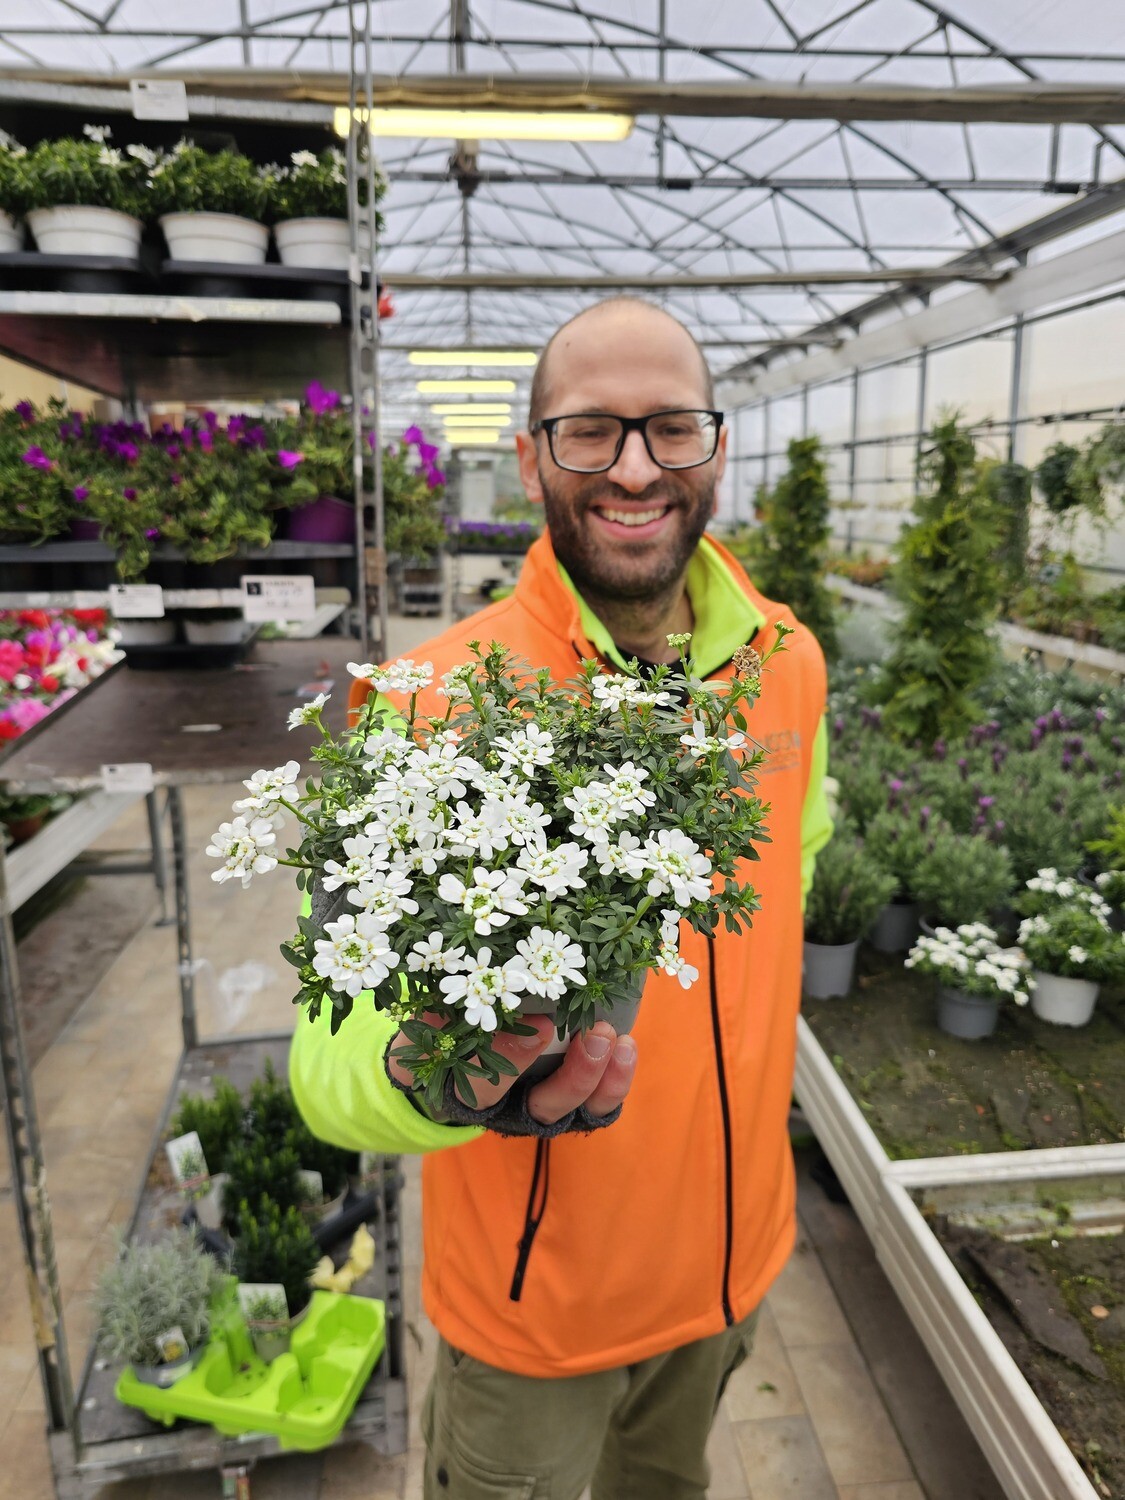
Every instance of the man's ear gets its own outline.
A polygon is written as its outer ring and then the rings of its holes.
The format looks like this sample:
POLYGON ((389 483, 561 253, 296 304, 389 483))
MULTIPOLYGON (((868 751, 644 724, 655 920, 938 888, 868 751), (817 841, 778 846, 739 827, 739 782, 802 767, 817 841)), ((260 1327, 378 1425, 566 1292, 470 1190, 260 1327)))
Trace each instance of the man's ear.
POLYGON ((516 446, 520 477, 527 499, 533 503, 543 503, 543 495, 539 475, 538 453, 536 440, 528 431, 522 431, 516 434, 516 446))

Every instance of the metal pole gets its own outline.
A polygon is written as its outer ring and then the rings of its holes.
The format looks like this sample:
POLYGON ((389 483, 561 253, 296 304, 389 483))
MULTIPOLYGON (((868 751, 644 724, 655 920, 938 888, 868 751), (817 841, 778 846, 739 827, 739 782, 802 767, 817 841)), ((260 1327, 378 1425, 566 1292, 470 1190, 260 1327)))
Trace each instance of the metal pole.
POLYGON ((851 403, 850 436, 848 466, 848 491, 849 507, 845 546, 846 555, 851 556, 854 544, 854 520, 857 484, 857 466, 860 401, 860 370, 857 365, 852 371, 851 388, 851 403))
POLYGON ((918 467, 926 434, 926 408, 928 392, 928 346, 924 345, 919 349, 918 362, 919 377, 916 428, 914 492, 916 498, 918 493, 918 467))
POLYGON ((0 1070, 3 1082, 2 1106, 11 1162, 13 1197, 24 1261, 23 1272, 29 1297, 38 1364, 50 1432, 68 1432, 78 1453, 75 1403, 62 1316, 62 1305, 41 1138, 20 1020, 20 992, 15 939, 12 926, 4 851, 0 843, 0 1070))
POLYGON ((186 846, 181 790, 174 786, 168 789, 168 810, 172 836, 174 880, 175 884, 178 967, 182 1015, 182 1031, 185 1050, 190 1050, 198 1045, 198 1033, 195 1003, 195 973, 192 949, 186 846))
POLYGON ((771 449, 771 399, 767 396, 763 402, 763 476, 762 481, 764 488, 768 490, 770 475, 770 463, 769 456, 771 449))
POLYGON ((1025 321, 1022 313, 1016 316, 1013 326, 1012 361, 1008 419, 1009 425, 1008 462, 1016 462, 1023 445, 1020 441, 1025 357, 1025 321))
POLYGON ((808 438, 809 432, 809 386, 806 382, 801 389, 802 433, 802 437, 808 438))
POLYGON ((364 505, 363 460, 364 425, 362 421, 363 389, 360 358, 365 310, 363 298, 363 248, 359 220, 358 166, 360 151, 360 132, 365 129, 358 117, 358 95, 355 63, 354 20, 349 16, 352 33, 349 39, 349 130, 346 142, 346 165, 350 252, 349 259, 350 313, 349 378, 352 402, 354 529, 355 563, 355 625, 361 657, 368 654, 366 591, 367 562, 364 505))
POLYGON ((163 926, 168 924, 167 897, 167 864, 163 841, 162 822, 160 814, 157 793, 154 791, 147 794, 145 798, 152 856, 152 869, 161 904, 161 915, 157 925, 163 926))

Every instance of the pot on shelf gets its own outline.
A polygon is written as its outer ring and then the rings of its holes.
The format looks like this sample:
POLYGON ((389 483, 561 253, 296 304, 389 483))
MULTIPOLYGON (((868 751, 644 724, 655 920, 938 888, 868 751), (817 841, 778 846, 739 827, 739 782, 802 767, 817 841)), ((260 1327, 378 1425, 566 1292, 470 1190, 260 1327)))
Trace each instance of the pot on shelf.
POLYGON ((80 516, 75 516, 70 523, 69 537, 73 541, 93 541, 97 542, 102 540, 102 531, 101 524, 95 520, 80 516))
POLYGON ((40 813, 27 817, 11 820, 6 820, 6 826, 12 838, 14 844, 19 845, 27 842, 39 832, 45 822, 45 814, 40 813))
POLYGON ((938 985, 938 1027, 948 1034, 959 1038, 973 1040, 990 1036, 998 1024, 1000 1001, 996 998, 983 998, 943 985, 938 985))
POLYGON ((103 256, 138 260, 142 227, 141 221, 120 211, 102 207, 77 205, 31 210, 26 217, 39 251, 45 254, 81 256, 103 256))
POLYGON ((350 257, 350 233, 347 219, 327 217, 303 217, 281 221, 274 226, 274 234, 280 259, 283 265, 329 270, 348 270, 350 257))
POLYGON ((176 624, 172 618, 156 618, 154 619, 125 619, 117 621, 117 628, 120 634, 120 642, 122 646, 162 645, 172 643, 176 637, 176 624))
POLYGON ((161 216, 160 224, 168 244, 170 258, 175 261, 245 264, 261 264, 265 262, 269 241, 269 228, 243 216, 222 213, 178 212, 161 216))
POLYGON ((23 225, 6 213, 0 210, 0 253, 15 253, 21 251, 23 247, 23 225))
POLYGON ((178 1360, 154 1365, 132 1365, 131 1369, 138 1382, 162 1388, 170 1387, 196 1367, 208 1346, 205 1342, 188 1352, 178 1360))
POLYGON ((858 939, 846 944, 822 944, 805 940, 803 948, 803 966, 802 991, 809 998, 822 999, 847 996, 852 987, 859 944, 858 939))
MULTIPOLYGON (((633 977, 628 985, 607 998, 606 1002, 596 1006, 591 1025, 598 1021, 607 1021, 619 1035, 630 1033, 635 1024, 647 978, 647 971, 642 971, 639 977, 633 977)), ((521 1075, 528 1083, 540 1081, 558 1069, 570 1044, 570 1036, 560 1040, 556 1033, 545 1049, 521 1075)), ((538 1011, 531 1008, 536 1002, 529 997, 529 1005, 526 1014, 548 1014, 553 1020, 558 1010, 545 1001, 543 1009, 538 1011)))
POLYGON ((895 899, 886 905, 872 928, 870 942, 877 951, 890 954, 904 952, 914 944, 919 932, 919 909, 916 903, 903 899, 895 899))
POLYGON ((247 624, 244 618, 231 620, 221 619, 209 621, 193 620, 185 620, 183 624, 187 642, 193 645, 230 645, 237 644, 245 638, 247 631, 247 624))
POLYGON ((1052 1024, 1079 1027, 1086 1025, 1092 1017, 1100 987, 1098 983, 1082 979, 1048 974, 1036 969, 1033 973, 1033 987, 1031 995, 1031 1009, 1036 1016, 1052 1024))
POLYGON ((289 510, 285 522, 285 539, 310 543, 348 544, 355 541, 355 507, 349 502, 325 495, 306 505, 289 510))

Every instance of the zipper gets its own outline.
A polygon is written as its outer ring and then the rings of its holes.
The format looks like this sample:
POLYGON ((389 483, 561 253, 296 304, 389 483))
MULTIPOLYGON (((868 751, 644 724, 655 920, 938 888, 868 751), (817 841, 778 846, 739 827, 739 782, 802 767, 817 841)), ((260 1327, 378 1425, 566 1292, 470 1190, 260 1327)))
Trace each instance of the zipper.
POLYGON ((731 1327, 735 1321, 730 1300, 730 1278, 733 1244, 733 1183, 732 1134, 729 1099, 723 1051, 719 1013, 713 935, 707 938, 710 1000, 719 1093, 722 1112, 724 1140, 725 1239, 722 1287, 722 1307, 726 1325, 731 1327))
POLYGON ((530 1253, 547 1205, 549 1185, 550 1139, 538 1138, 535 1162, 525 1215, 523 1234, 518 1243, 518 1255, 509 1295, 512 1301, 520 1301, 530 1253))

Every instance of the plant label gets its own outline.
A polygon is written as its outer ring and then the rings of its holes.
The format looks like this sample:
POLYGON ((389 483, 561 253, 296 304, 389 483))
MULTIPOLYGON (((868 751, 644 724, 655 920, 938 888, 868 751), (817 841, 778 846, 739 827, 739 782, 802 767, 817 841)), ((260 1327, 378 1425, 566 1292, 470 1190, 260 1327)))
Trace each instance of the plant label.
POLYGON ((318 1206, 323 1202, 324 1194, 322 1174, 318 1171, 310 1169, 301 1169, 298 1174, 302 1193, 307 1203, 311 1205, 318 1206))
POLYGON ((188 1352, 188 1343, 182 1330, 178 1325, 155 1337, 154 1341, 160 1353, 161 1359, 164 1363, 172 1364, 183 1358, 188 1352))
POLYGON ((186 87, 184 81, 146 78, 130 80, 130 89, 134 119, 141 120, 189 121, 189 114, 186 87))
POLYGON ((210 1190, 210 1175, 198 1133, 193 1131, 167 1142, 166 1153, 177 1183, 190 1199, 203 1196, 210 1190))
POLYGON ((247 621, 256 622, 299 621, 313 618, 316 612, 314 579, 312 575, 259 576, 244 575, 242 579, 244 615, 247 621))
POLYGON ((239 1283, 237 1290, 240 1308, 243 1318, 248 1325, 267 1325, 287 1322, 289 1315, 287 1299, 284 1287, 280 1284, 254 1283, 239 1283))
POLYGON ((155 786, 153 769, 151 763, 118 763, 101 766, 101 784, 104 792, 120 794, 147 794, 152 792, 155 786))
POLYGON ((163 618, 165 614, 163 590, 159 585, 135 584, 111 584, 109 590, 109 609, 116 619, 163 618))

